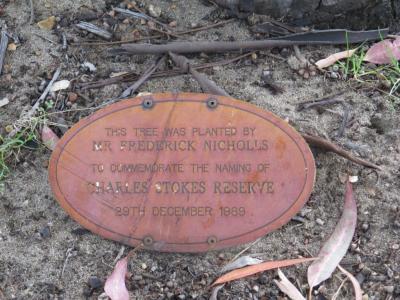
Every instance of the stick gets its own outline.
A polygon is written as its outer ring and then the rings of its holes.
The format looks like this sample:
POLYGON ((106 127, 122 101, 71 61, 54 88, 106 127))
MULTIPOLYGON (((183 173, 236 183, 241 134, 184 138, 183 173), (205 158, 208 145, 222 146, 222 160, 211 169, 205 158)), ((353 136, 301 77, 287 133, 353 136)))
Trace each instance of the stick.
POLYGON ((43 103, 47 96, 50 91, 51 88, 54 83, 58 78, 61 72, 61 67, 59 67, 54 74, 53 77, 40 97, 28 112, 22 114, 21 116, 14 125, 14 129, 8 134, 8 137, 12 137, 16 135, 26 124, 30 122, 31 119, 36 113, 41 104, 43 103))
POLYGON ((309 145, 325 150, 329 152, 333 152, 355 163, 366 167, 375 169, 379 170, 383 170, 378 166, 372 163, 362 159, 355 157, 350 153, 329 141, 320 137, 310 135, 306 134, 302 134, 303 137, 309 145))
MULTIPOLYGON (((97 88, 111 84, 115 84, 121 82, 127 82, 134 81, 138 79, 138 75, 135 73, 130 72, 130 73, 125 74, 111 78, 106 79, 99 81, 86 83, 80 85, 80 88, 85 89, 90 89, 97 88)), ((194 65, 193 68, 197 70, 218 66, 226 65, 234 62, 249 56, 254 52, 250 52, 233 58, 205 64, 194 65)), ((154 72, 151 78, 155 78, 167 76, 175 76, 180 75, 185 73, 181 70, 170 70, 166 71, 162 71, 154 72)))
MULTIPOLYGON (((79 46, 83 45, 92 46, 97 46, 118 45, 130 43, 134 43, 138 41, 146 40, 155 39, 163 37, 163 35, 159 35, 145 36, 143 37, 132 39, 122 41, 106 42, 78 42, 71 45, 74 46, 79 46)), ((205 30, 221 26, 232 22, 235 19, 228 19, 230 20, 220 22, 189 30, 183 31, 174 32, 174 34, 178 36, 188 34, 205 30)))
POLYGON ((83 30, 85 30, 94 34, 102 37, 108 40, 109 40, 112 38, 112 34, 109 32, 93 24, 87 22, 83 22, 81 21, 80 23, 76 24, 77 27, 83 30))
POLYGON ((337 99, 337 98, 345 93, 346 92, 342 91, 340 92, 325 96, 316 100, 304 102, 299 104, 297 111, 305 110, 308 109, 319 106, 323 106, 343 102, 342 100, 337 99))
POLYGON ((205 75, 198 72, 191 66, 190 62, 186 57, 172 53, 170 51, 169 55, 177 66, 178 66, 186 73, 190 73, 198 82, 204 92, 223 96, 229 96, 229 94, 221 88, 217 86, 215 82, 211 80, 206 76, 205 75))
POLYGON ((30 24, 32 25, 34 22, 35 16, 34 9, 33 0, 29 0, 30 10, 30 24))
POLYGON ((29 0, 29 8, 31 12, 31 15, 29 19, 29 24, 31 24, 32 25, 35 21, 35 11, 33 7, 33 0, 29 0))
POLYGON ((142 74, 136 82, 128 88, 121 94, 120 98, 126 98, 133 94, 142 84, 150 78, 150 77, 159 67, 165 60, 165 56, 164 56, 155 63, 146 71, 142 74))
POLYGON ((0 76, 2 72, 3 64, 9 40, 6 31, 1 31, 0 49, 0 76))
POLYGON ((246 41, 224 42, 217 41, 179 42, 174 42, 162 45, 148 44, 124 44, 119 48, 109 50, 113 54, 159 54, 171 52, 176 53, 192 53, 207 52, 205 53, 214 52, 223 52, 243 50, 258 50, 276 47, 284 47, 298 45, 321 44, 318 42, 293 41, 275 40, 260 40, 256 41, 246 41))

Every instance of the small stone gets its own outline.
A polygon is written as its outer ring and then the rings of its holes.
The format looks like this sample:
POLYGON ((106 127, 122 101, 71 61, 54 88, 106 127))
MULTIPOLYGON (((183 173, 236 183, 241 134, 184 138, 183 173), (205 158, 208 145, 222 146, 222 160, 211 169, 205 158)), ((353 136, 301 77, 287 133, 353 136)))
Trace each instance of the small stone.
POLYGON ((363 223, 362 225, 362 229, 364 232, 368 231, 369 227, 369 224, 367 223, 363 223))
POLYGON ((90 276, 88 282, 89 286, 93 289, 98 289, 102 287, 103 285, 102 281, 97 277, 95 276, 90 276))
POLYGON ((339 71, 339 66, 337 65, 333 65, 332 67, 332 71, 337 72, 339 71))
POLYGON ((369 300, 369 298, 368 294, 364 294, 362 297, 362 300, 369 300))
POLYGON ((223 253, 221 253, 218 255, 219 259, 224 260, 225 258, 225 254, 223 253))
POLYGON ((137 275, 133 276, 133 278, 134 281, 139 281, 143 279, 143 276, 141 275, 137 275))
POLYGON ((78 100, 78 95, 75 93, 71 92, 69 93, 68 94, 68 101, 72 103, 76 102, 77 98, 78 100))
POLYGON ((392 247, 393 250, 399 250, 400 249, 400 245, 398 244, 393 244, 392 247))
POLYGON ((93 64, 89 62, 84 62, 81 66, 86 69, 93 73, 93 71, 94 73, 97 69, 94 64, 93 64))
POLYGON ((363 284, 364 280, 365 282, 365 277, 363 273, 361 272, 360 272, 355 276, 360 285, 363 284))
POLYGON ((25 168, 28 168, 29 166, 28 162, 25 161, 23 164, 24 169, 25 168))
POLYGON ((166 284, 167 287, 169 288, 173 288, 174 285, 172 281, 168 281, 166 284))
POLYGON ((9 133, 13 131, 13 126, 11 125, 7 125, 5 128, 6 132, 9 133))
POLYGON ((49 161, 48 160, 44 160, 42 163, 42 165, 44 168, 48 168, 49 164, 49 161))
POLYGON ((147 265, 144 263, 142 263, 141 266, 142 269, 145 270, 147 269, 147 265))
POLYGON ((268 277, 265 275, 261 275, 258 280, 258 283, 265 285, 266 284, 269 282, 268 277))
POLYGON ((171 292, 168 292, 167 295, 166 295, 168 299, 170 299, 175 295, 171 292))
POLYGON ((186 299, 186 295, 182 294, 181 293, 178 297, 178 299, 182 300, 186 299))
POLYGON ((52 30, 54 27, 56 23, 56 17, 54 16, 52 16, 48 18, 37 23, 37 24, 39 27, 39 28, 47 30, 52 30))
POLYGON ((0 107, 2 107, 8 104, 9 103, 9 99, 8 98, 4 98, 0 100, 0 107))
POLYGON ((155 17, 153 18, 157 18, 161 16, 161 12, 162 12, 160 7, 155 6, 151 4, 149 6, 148 12, 149 11, 150 16, 155 17))
POLYGON ((68 80, 62 80, 55 82, 51 87, 50 91, 53 92, 54 92, 67 89, 70 87, 70 81, 68 80))
POLYGON ((259 286, 258 285, 254 285, 252 288, 253 291, 257 293, 259 292, 259 286))
POLYGON ((171 21, 169 24, 170 27, 176 27, 177 25, 177 21, 171 21))
POLYGON ((17 47, 18 46, 14 43, 10 43, 7 48, 8 51, 16 51, 17 47))
POLYGON ((392 286, 386 286, 383 288, 385 292, 390 293, 388 294, 392 294, 394 290, 394 286, 390 285, 392 286))
POLYGON ((49 226, 46 226, 44 227, 39 231, 40 235, 42 238, 46 238, 50 237, 50 230, 49 226))
POLYGON ((258 56, 257 55, 254 51, 251 55, 251 59, 253 63, 256 63, 257 61, 258 56))
POLYGON ((321 219, 317 218, 316 221, 317 224, 321 226, 325 224, 324 223, 321 219))

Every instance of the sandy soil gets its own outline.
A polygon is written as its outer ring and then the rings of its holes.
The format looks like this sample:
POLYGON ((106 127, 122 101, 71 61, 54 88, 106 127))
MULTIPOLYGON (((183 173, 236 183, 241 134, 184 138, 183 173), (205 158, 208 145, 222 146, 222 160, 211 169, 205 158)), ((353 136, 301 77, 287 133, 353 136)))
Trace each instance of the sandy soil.
MULTIPOLYGON (((398 108, 382 94, 365 89, 356 89, 352 84, 318 75, 309 80, 304 80, 289 67, 284 56, 273 49, 273 55, 268 51, 258 54, 257 59, 246 59, 236 64, 212 69, 207 72, 214 81, 234 97, 248 101, 289 120, 297 129, 331 138, 344 145, 356 155, 363 156, 382 166, 383 170, 378 174, 348 162, 332 154, 316 152, 317 180, 313 193, 305 208, 298 214, 305 219, 303 223, 292 221, 279 230, 264 237, 246 252, 266 260, 292 258, 301 255, 315 255, 333 230, 340 216, 343 203, 343 182, 347 173, 358 175, 360 179, 355 187, 359 212, 357 230, 350 249, 341 264, 359 279, 366 296, 362 299, 400 299, 400 194, 400 137, 398 108), (296 105, 341 90, 354 120, 340 140, 336 138, 343 110, 341 106, 331 106, 332 112, 319 112, 315 110, 296 112, 296 105), (283 94, 275 95, 259 84, 261 72, 266 69, 272 69, 277 84, 284 89, 283 94)), ((47 178, 47 163, 51 152, 41 147, 34 151, 22 151, 20 161, 12 166, 12 172, 2 185, 0 197, 0 299, 95 299, 103 292, 101 281, 97 289, 93 277, 103 281, 110 274, 114 260, 123 245, 104 239, 85 230, 64 212, 53 197, 47 178)), ((39 97, 41 81, 49 79, 59 65, 63 67, 60 78, 82 82, 109 77, 112 72, 141 71, 153 61, 151 56, 108 57, 104 47, 70 46, 67 51, 62 51, 57 32, 66 34, 69 42, 100 39, 74 28, 73 23, 87 15, 89 10, 99 14, 100 21, 91 21, 101 26, 114 20, 117 34, 132 39, 134 29, 148 28, 137 21, 127 22, 103 14, 120 1, 52 1, 40 0, 34 2, 36 22, 53 15, 58 18, 57 30, 47 31, 29 23, 30 11, 26 1, 0 1, 0 26, 21 39, 16 51, 7 51, 4 74, 0 78, 0 99, 7 96, 11 102, 0 110, 0 133, 5 135, 5 126, 14 122, 23 110, 39 97), (88 60, 98 68, 94 73, 85 72, 80 65, 88 60), (52 44, 36 34, 56 42, 52 44)), ((222 251, 194 255, 154 253, 141 250, 128 266, 133 276, 126 282, 133 299, 208 299, 210 292, 208 286, 218 275, 219 269, 247 245, 222 251)), ((219 292, 220 299, 285 299, 273 282, 276 272, 267 272, 228 284, 219 292)), ((161 8, 162 16, 169 21, 177 20, 178 29, 190 28, 193 23, 204 24, 211 21, 201 20, 215 9, 196 1, 166 1, 143 1, 145 9, 151 3, 161 8)), ((184 37, 190 40, 223 40, 253 38, 246 22, 237 20, 229 25, 184 37)), ((150 80, 139 91, 201 91, 196 82, 187 76, 150 80)), ((119 94, 128 84, 118 84, 83 92, 86 100, 80 97, 73 108, 94 107, 119 94)), ((319 288, 316 299, 330 299, 344 278, 339 272, 319 288)), ((306 265, 287 269, 285 273, 306 292, 306 265)), ((305 47, 301 50, 309 57, 317 59, 340 49, 331 47, 305 47)), ((231 57, 236 54, 192 56, 194 61, 201 62, 231 57)), ((89 112, 65 113, 64 118, 71 125, 89 112)), ((351 286, 347 282, 337 299, 353 299, 351 286)), ((52 100, 63 102, 68 92, 61 92, 52 100)))

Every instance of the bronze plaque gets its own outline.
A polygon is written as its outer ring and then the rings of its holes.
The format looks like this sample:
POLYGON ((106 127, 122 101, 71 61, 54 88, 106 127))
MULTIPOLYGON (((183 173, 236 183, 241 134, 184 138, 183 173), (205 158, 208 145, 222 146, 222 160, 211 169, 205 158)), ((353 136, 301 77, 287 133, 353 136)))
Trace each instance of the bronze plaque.
POLYGON ((252 241, 285 224, 301 209, 311 193, 315 178, 315 165, 311 151, 301 136, 284 121, 273 114, 246 103, 231 98, 204 94, 178 93, 164 93, 124 100, 99 111, 75 125, 61 139, 51 157, 49 172, 51 186, 58 201, 71 217, 88 229, 104 237, 132 246, 142 244, 148 249, 172 252, 199 252, 233 246, 252 241))

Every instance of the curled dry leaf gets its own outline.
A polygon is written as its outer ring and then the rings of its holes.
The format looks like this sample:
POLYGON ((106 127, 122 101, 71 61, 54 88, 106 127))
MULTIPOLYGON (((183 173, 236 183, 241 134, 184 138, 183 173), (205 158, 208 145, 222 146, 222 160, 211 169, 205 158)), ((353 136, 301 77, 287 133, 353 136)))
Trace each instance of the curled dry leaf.
POLYGON ((213 288, 211 295, 209 299, 210 300, 218 300, 218 292, 223 288, 225 284, 220 284, 222 285, 218 285, 213 288))
POLYGON ((57 144, 59 140, 58 136, 46 125, 44 125, 42 129, 41 136, 42 141, 45 146, 49 149, 53 151, 56 147, 57 144))
POLYGON ((230 272, 222 276, 215 281, 211 286, 214 286, 231 281, 249 276, 261 272, 274 269, 290 266, 311 261, 316 259, 314 258, 301 258, 297 259, 292 259, 277 261, 269 261, 255 265, 249 266, 239 269, 230 272))
POLYGON ((333 54, 324 59, 320 60, 317 63, 316 61, 316 65, 319 69, 323 69, 328 67, 334 64, 338 61, 342 59, 348 58, 352 56, 357 50, 358 49, 354 49, 352 50, 348 50, 341 52, 333 54))
POLYGON ((393 41, 389 40, 385 40, 375 44, 369 49, 364 58, 364 61, 370 62, 376 64, 389 64, 394 61, 400 60, 400 37, 398 37, 393 41))
POLYGON ((344 208, 343 213, 333 233, 321 249, 317 260, 312 263, 308 269, 308 282, 311 289, 330 277, 346 253, 350 245, 355 231, 357 218, 357 206, 353 194, 352 183, 347 179, 346 187, 344 208))
POLYGON ((352 274, 339 265, 338 266, 338 267, 342 273, 344 273, 350 280, 352 282, 355 294, 355 300, 362 300, 362 290, 358 281, 352 274))
POLYGON ((104 288, 105 293, 113 300, 129 300, 129 293, 126 287, 125 282, 125 277, 127 272, 128 256, 118 261, 111 275, 107 279, 104 288))
POLYGON ((223 273, 236 269, 251 265, 255 265, 263 262, 262 260, 248 256, 243 256, 226 265, 221 269, 222 274, 223 273))
POLYGON ((282 292, 287 295, 290 299, 295 300, 306 300, 304 296, 301 293, 288 279, 280 269, 278 269, 278 274, 280 278, 280 281, 276 280, 274 280, 275 283, 282 292))

